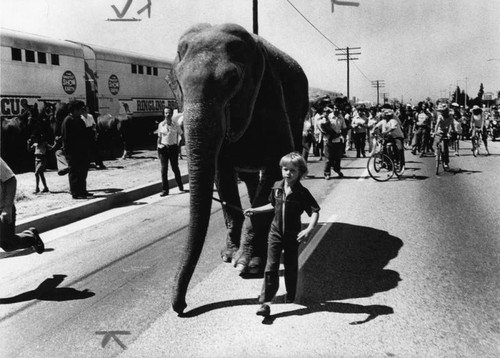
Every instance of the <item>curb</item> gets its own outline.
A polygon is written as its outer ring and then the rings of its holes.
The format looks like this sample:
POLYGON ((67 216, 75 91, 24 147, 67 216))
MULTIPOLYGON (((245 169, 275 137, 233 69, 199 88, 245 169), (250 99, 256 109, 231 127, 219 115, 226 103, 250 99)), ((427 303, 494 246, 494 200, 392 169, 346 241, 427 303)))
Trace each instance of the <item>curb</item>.
MULTIPOLYGON (((136 200, 159 193, 163 189, 161 180, 156 182, 129 189, 109 195, 105 197, 92 199, 88 202, 77 204, 68 208, 64 208, 53 211, 49 213, 19 220, 16 224, 16 232, 21 232, 31 227, 36 227, 39 232, 48 231, 89 217, 136 200)), ((169 180, 169 186, 174 188, 177 184, 174 177, 169 180)), ((181 175, 183 184, 188 183, 188 174, 181 175)))

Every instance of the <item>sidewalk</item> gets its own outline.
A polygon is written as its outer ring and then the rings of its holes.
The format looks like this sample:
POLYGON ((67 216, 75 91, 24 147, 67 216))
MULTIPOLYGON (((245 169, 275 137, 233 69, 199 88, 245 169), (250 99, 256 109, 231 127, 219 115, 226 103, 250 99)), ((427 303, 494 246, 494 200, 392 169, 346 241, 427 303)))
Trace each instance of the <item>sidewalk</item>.
MULTIPOLYGON (((32 226, 37 227, 41 233, 102 212, 119 205, 161 192, 160 164, 155 150, 142 150, 134 152, 132 159, 118 159, 103 161, 108 169, 98 170, 92 167, 89 171, 87 181, 87 190, 95 195, 89 199, 73 200, 69 192, 68 175, 59 176, 55 170, 47 171, 45 175, 50 192, 34 194, 35 184, 34 172, 16 174, 17 181, 16 210, 17 208, 16 232, 22 231, 32 226)), ((187 160, 179 160, 179 166, 184 184, 188 182, 187 167, 187 160)), ((169 182, 171 188, 176 188, 176 184, 172 170, 169 167, 169 182)))

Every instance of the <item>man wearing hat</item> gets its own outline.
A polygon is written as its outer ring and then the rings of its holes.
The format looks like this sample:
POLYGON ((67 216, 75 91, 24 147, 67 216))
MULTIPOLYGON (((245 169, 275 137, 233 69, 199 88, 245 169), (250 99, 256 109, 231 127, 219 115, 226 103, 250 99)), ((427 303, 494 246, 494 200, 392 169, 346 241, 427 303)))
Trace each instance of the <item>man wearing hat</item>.
POLYGON ((476 131, 480 131, 485 148, 488 156, 490 154, 488 149, 487 138, 487 133, 485 124, 485 120, 482 109, 478 105, 474 105, 472 109, 471 119, 470 124, 471 122, 472 140, 475 145, 475 139, 476 131))
POLYGON ((402 167, 406 166, 405 165, 404 144, 403 146, 404 134, 401 125, 398 119, 395 118, 393 109, 388 108, 384 108, 382 111, 382 118, 386 120, 386 125, 382 129, 382 135, 388 137, 393 140, 395 144, 397 149, 397 153, 402 167))
POLYGON ((324 178, 329 181, 332 169, 337 173, 338 178, 342 178, 343 174, 341 171, 341 160, 344 148, 344 139, 341 132, 347 128, 345 121, 338 107, 335 104, 333 112, 329 108, 325 110, 325 115, 319 122, 319 128, 323 134, 326 160, 324 168, 324 178))
MULTIPOLYGON (((438 117, 434 129, 434 137, 433 148, 435 153, 437 153, 437 147, 444 138, 449 138, 454 131, 453 118, 450 114, 450 111, 448 107, 445 103, 440 103, 437 109, 438 113, 438 117)), ((448 142, 444 141, 443 144, 442 158, 443 162, 443 166, 445 170, 449 170, 449 151, 448 142)))

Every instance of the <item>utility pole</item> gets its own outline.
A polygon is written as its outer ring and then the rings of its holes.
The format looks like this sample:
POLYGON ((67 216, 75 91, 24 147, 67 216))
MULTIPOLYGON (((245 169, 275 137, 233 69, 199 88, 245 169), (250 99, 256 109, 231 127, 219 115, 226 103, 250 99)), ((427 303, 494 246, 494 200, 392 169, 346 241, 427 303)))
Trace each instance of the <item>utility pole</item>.
POLYGON ((336 53, 337 56, 342 56, 345 58, 341 58, 337 60, 340 61, 346 61, 347 63, 347 94, 348 102, 350 99, 350 90, 349 86, 350 82, 349 77, 350 72, 349 67, 350 61, 358 60, 358 58, 352 57, 351 58, 352 55, 356 56, 361 54, 360 52, 356 52, 360 50, 362 48, 358 47, 348 47, 344 48, 335 49, 342 52, 336 53), (355 52, 350 52, 354 49, 355 52))
POLYGON ((465 77, 465 103, 464 108, 467 108, 467 96, 468 98, 467 89, 467 83, 468 79, 469 78, 465 77))
POLYGON ((385 81, 383 80, 378 80, 374 81, 371 81, 372 85, 372 87, 376 87, 377 89, 377 106, 381 105, 380 104, 379 101, 379 89, 385 87, 385 81))
POLYGON ((253 33, 257 35, 258 35, 258 0, 253 0, 253 33))

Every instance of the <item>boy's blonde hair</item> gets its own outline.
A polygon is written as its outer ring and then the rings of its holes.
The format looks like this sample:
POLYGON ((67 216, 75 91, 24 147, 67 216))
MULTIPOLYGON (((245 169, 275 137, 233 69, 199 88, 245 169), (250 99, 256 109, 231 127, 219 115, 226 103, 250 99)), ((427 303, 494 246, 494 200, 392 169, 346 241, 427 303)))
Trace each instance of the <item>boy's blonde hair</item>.
POLYGON ((299 174, 299 179, 300 179, 305 175, 306 175, 308 171, 307 164, 305 160, 301 155, 300 153, 296 152, 292 152, 282 157, 279 164, 281 168, 282 167, 285 166, 290 163, 297 168, 298 168, 299 174))

